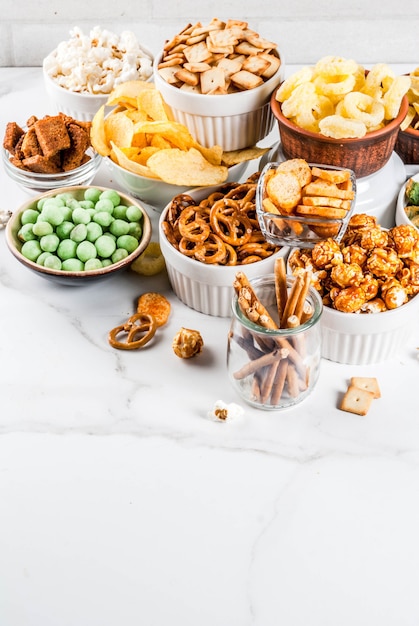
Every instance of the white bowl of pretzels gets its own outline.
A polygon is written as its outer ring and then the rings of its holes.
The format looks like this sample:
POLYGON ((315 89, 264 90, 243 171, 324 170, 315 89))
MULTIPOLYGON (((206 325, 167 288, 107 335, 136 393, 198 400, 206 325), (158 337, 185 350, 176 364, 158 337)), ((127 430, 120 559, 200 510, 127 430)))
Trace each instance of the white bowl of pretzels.
POLYGON ((288 247, 278 248, 266 242, 260 230, 256 217, 255 200, 257 177, 253 176, 243 183, 233 182, 208 188, 198 188, 177 196, 163 209, 159 222, 159 239, 172 289, 180 300, 189 307, 205 314, 221 317, 230 317, 234 277, 241 267, 250 279, 272 273, 276 257, 288 255, 288 247))
POLYGON ((221 21, 215 18, 207 25, 197 24, 187 28, 167 41, 161 53, 154 58, 154 82, 171 110, 175 120, 184 124, 195 138, 204 146, 220 145, 226 151, 237 150, 254 145, 269 134, 275 122, 270 106, 270 96, 283 79, 284 66, 276 44, 265 39, 250 29, 247 22, 234 20, 221 21))

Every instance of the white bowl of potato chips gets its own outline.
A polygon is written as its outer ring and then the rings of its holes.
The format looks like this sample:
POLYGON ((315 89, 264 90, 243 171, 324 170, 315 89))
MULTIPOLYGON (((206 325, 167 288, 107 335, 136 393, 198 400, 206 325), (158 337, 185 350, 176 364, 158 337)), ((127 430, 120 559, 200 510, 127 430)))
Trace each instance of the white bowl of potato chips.
POLYGON ((396 76, 388 65, 380 63, 368 70, 351 59, 329 56, 321 59, 313 66, 305 66, 287 78, 272 95, 271 108, 277 120, 283 152, 287 158, 304 158, 313 163, 322 163, 352 169, 358 178, 370 175, 381 169, 390 159, 398 136, 400 125, 406 115, 408 108, 407 92, 411 81, 407 76, 396 76))
POLYGON ((241 150, 225 152, 218 144, 207 148, 199 143, 184 125, 169 118, 162 96, 153 83, 141 81, 131 81, 117 87, 108 98, 107 105, 114 108, 106 115, 104 106, 100 107, 92 120, 91 141, 96 151, 104 157, 114 177, 124 190, 157 208, 163 208, 173 196, 195 187, 205 187, 239 180, 251 160, 260 158, 268 148, 251 147, 241 150))
POLYGON ((154 81, 175 119, 185 125, 200 143, 208 147, 217 144, 227 151, 239 149, 254 145, 268 135, 275 123, 269 106, 270 95, 283 78, 284 66, 276 43, 267 40, 248 28, 247 22, 235 20, 222 21, 215 18, 207 26, 199 23, 185 29, 166 43, 163 50, 154 60, 154 81))
POLYGON ((277 256, 286 256, 288 248, 275 247, 265 241, 259 229, 255 213, 255 201, 257 174, 242 183, 228 183, 207 189, 192 189, 185 195, 175 197, 162 211, 159 222, 159 239, 172 289, 178 298, 189 307, 207 315, 226 317, 231 316, 231 304, 233 293, 233 282, 237 272, 242 269, 250 279, 272 273, 277 256))

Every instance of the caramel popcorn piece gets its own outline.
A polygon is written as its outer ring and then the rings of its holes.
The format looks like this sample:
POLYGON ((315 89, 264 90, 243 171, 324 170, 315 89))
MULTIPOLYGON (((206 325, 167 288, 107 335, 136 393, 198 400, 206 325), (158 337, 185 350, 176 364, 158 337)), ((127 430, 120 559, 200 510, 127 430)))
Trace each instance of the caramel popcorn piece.
POLYGON ((174 337, 172 346, 175 353, 178 357, 186 359, 193 357, 201 353, 204 345, 202 337, 199 331, 182 327, 174 337))

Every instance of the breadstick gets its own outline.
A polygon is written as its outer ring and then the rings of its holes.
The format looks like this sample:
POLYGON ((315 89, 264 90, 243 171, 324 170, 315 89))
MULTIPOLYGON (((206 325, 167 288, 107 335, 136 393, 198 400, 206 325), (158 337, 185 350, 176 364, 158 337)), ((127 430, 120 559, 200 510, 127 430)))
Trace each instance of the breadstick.
POLYGON ((312 270, 305 270, 303 277, 303 284, 295 308, 294 313, 301 322, 302 315, 304 308, 309 288, 311 284, 312 270))
POLYGON ((300 391, 299 386, 298 376, 294 366, 291 364, 289 364, 287 370, 287 375, 286 377, 287 381, 288 389, 290 396, 294 398, 298 396, 300 391))
POLYGON ((288 296, 285 262, 283 257, 278 257, 275 261, 274 269, 275 283, 275 288, 276 298, 277 304, 278 316, 280 322, 287 302, 288 296))
POLYGON ((257 370, 270 364, 277 360, 283 359, 287 357, 286 351, 282 350, 275 350, 256 359, 250 361, 237 371, 233 373, 234 379, 242 379, 256 372, 257 370))
POLYGON ((288 366, 288 360, 283 360, 279 361, 274 381, 273 382, 270 401, 271 405, 275 406, 279 404, 280 399, 282 395, 285 383, 288 366))
POLYGON ((294 314, 296 305, 299 299, 301 291, 303 287, 304 279, 299 273, 295 279, 290 290, 285 308, 282 315, 280 327, 285 327, 286 321, 290 316, 294 314))
POLYGON ((275 378, 276 374, 280 361, 275 361, 277 362, 272 363, 268 370, 268 371, 264 377, 263 382, 261 388, 261 403, 265 404, 268 400, 271 394, 273 385, 275 378))

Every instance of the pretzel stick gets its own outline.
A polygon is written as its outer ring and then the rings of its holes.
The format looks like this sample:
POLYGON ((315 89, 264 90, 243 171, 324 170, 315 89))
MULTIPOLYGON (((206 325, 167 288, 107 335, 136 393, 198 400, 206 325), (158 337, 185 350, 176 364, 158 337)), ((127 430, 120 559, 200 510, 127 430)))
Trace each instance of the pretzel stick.
POLYGON ((278 319, 281 320, 287 301, 288 297, 287 283, 286 274, 285 262, 283 257, 278 257, 275 261, 274 269, 275 283, 275 290, 277 303, 278 315, 278 319))
POLYGON ((296 398, 299 394, 299 385, 297 372, 292 364, 289 364, 287 370, 287 374, 286 378, 289 392, 291 397, 296 398))
POLYGON ((264 405, 268 400, 271 394, 273 385, 276 375, 277 370, 281 361, 273 362, 269 368, 267 373, 263 380, 261 388, 261 396, 260 400, 264 405))
POLYGON ((313 313, 313 308, 311 304, 307 302, 306 302, 303 308, 303 310, 301 316, 301 324, 305 323, 307 321, 312 317, 313 313))
POLYGON ((295 307, 294 313, 298 318, 301 323, 301 318, 304 308, 306 301, 307 296, 311 283, 312 274, 311 270, 305 270, 303 278, 303 283, 298 300, 295 307))
POLYGON ((256 359, 250 361, 237 371, 233 375, 235 379, 242 379, 254 373, 259 369, 266 366, 271 364, 277 360, 283 359, 287 357, 286 351, 280 349, 264 355, 256 359))
POLYGON ((279 402, 282 395, 285 383, 288 366, 289 365, 288 361, 284 359, 279 362, 278 365, 272 387, 271 394, 271 404, 274 406, 278 405, 279 402))
POLYGON ((282 315, 280 326, 285 328, 286 321, 290 316, 294 314, 296 305, 299 300, 301 291, 303 287, 304 280, 301 275, 297 275, 292 285, 285 308, 282 315))

